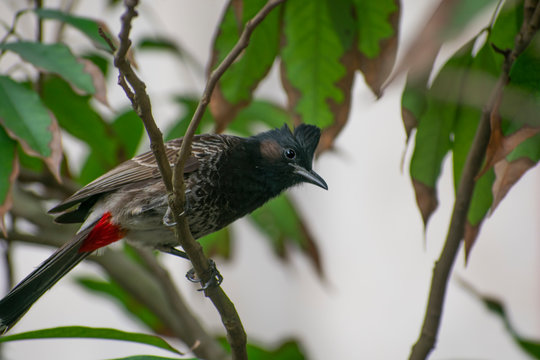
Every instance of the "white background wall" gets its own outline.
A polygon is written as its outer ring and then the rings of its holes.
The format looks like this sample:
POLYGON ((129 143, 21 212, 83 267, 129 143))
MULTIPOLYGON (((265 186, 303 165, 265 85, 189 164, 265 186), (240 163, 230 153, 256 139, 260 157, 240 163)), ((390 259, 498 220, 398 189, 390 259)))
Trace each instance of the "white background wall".
MULTIPOLYGON (((295 337, 301 340, 309 359, 405 359, 417 338, 423 318, 433 264, 439 254, 448 225, 453 198, 450 161, 446 162, 440 184, 440 206, 432 218, 425 237, 407 171, 400 170, 405 141, 400 115, 401 81, 390 88, 381 100, 376 101, 359 76, 354 89, 352 113, 348 124, 336 144, 338 151, 323 155, 314 166, 331 187, 328 193, 308 184, 290 191, 317 237, 326 276, 321 282, 306 258, 296 250, 285 265, 273 255, 269 245, 245 219, 235 223, 234 262, 217 261, 225 280, 222 286, 235 303, 251 341, 269 345, 277 344, 285 337, 295 337)), ((503 299, 513 322, 521 334, 540 339, 539 231, 538 226, 540 172, 536 169, 530 170, 485 224, 466 268, 460 253, 450 284, 439 339, 431 359, 529 359, 514 344, 501 322, 459 286, 456 279, 462 278, 482 292, 503 299)), ((144 330, 105 299, 83 292, 69 279, 74 275, 101 273, 98 267, 85 262, 45 295, 17 325, 13 332, 65 325, 83 325, 137 331, 144 330)), ((145 3, 140 8, 141 17, 135 21, 134 34, 149 33, 172 35, 205 66, 208 56, 213 32, 225 2, 216 0, 174 1, 159 0, 145 3)), ((43 340, 7 344, 3 350, 6 359, 105 359, 136 354, 168 354, 148 347, 119 342, 83 340, 43 340)), ((165 56, 142 54, 137 60, 153 101, 156 118, 162 126, 172 119, 176 109, 162 106, 170 102, 164 96, 172 91, 200 92, 203 85, 201 77, 191 69, 183 67, 165 56)), ((184 279, 187 263, 169 258, 167 262, 180 287, 195 311, 214 332, 223 332, 218 317, 209 302, 184 279)), ((434 2, 427 0, 403 0, 402 44, 408 44, 431 10, 434 2)), ((17 244, 14 253, 16 276, 21 279, 53 251, 17 244)), ((115 33, 118 29, 118 11, 110 12, 100 8, 99 2, 81 1, 80 14, 103 17, 115 33)), ((273 80, 265 83, 257 94, 276 101, 285 100, 273 71, 273 80)), ((111 102, 116 109, 129 103, 112 79, 109 91, 111 102)), ((0 5, 0 16, 6 21, 9 8, 17 1, 3 1, 0 5)), ((67 136, 64 143, 74 152, 72 141, 67 136)), ((4 289, 4 276, 0 276, 0 289, 4 289)), ((405 170, 411 157, 407 152, 405 170)))

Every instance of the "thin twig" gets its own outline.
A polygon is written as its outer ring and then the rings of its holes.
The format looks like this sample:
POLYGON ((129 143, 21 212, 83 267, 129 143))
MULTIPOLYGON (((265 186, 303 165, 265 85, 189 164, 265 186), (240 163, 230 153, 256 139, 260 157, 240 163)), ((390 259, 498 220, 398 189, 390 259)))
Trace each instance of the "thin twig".
MULTIPOLYGON (((176 225, 176 229, 182 247, 192 261, 193 267, 197 275, 204 282, 208 282, 210 275, 209 264, 200 244, 193 239, 186 218, 179 216, 185 204, 185 185, 183 179, 183 171, 185 163, 191 151, 192 140, 210 100, 213 91, 217 83, 223 74, 232 64, 248 45, 251 34, 254 30, 275 7, 285 0, 269 0, 253 18, 247 22, 240 36, 239 40, 219 65, 210 75, 200 100, 189 125, 182 143, 179 156, 174 167, 173 180, 174 188, 173 195, 169 199, 169 205, 172 211, 176 225)), ((216 286, 205 289, 205 295, 209 297, 220 314, 223 324, 227 330, 227 337, 230 344, 234 359, 247 359, 246 346, 247 339, 242 324, 233 304, 220 287, 216 286)))
MULTIPOLYGON (((135 8, 139 2, 135 0, 125 0, 126 10, 121 19, 122 25, 119 37, 120 43, 115 55, 115 66, 120 70, 119 82, 136 111, 143 121, 151 142, 151 148, 154 154, 166 188, 169 193, 169 203, 176 223, 177 237, 181 246, 188 255, 199 278, 208 282, 210 275, 209 263, 200 246, 192 237, 186 218, 179 215, 184 207, 185 199, 185 186, 183 182, 183 170, 185 162, 191 150, 191 143, 196 129, 208 104, 212 92, 217 82, 223 73, 233 62, 248 44, 251 33, 270 11, 284 0, 270 0, 246 26, 240 37, 239 41, 209 78, 202 97, 184 139, 178 160, 175 166, 174 179, 166 156, 161 133, 157 127, 151 113, 150 100, 145 90, 145 85, 134 72, 126 57, 128 51, 131 44, 129 37, 132 19, 137 15, 135 8)), ((231 301, 220 287, 216 286, 206 290, 205 294, 209 297, 220 314, 223 323, 226 329, 232 353, 234 359, 247 359, 246 344, 246 335, 239 317, 231 301)))
MULTIPOLYGON (((500 102, 504 88, 509 82, 509 74, 513 63, 529 44, 540 25, 540 4, 536 1, 534 12, 529 16, 524 16, 531 20, 523 23, 520 31, 516 36, 514 48, 505 59, 500 77, 492 92, 489 100, 483 112, 477 131, 466 160, 457 193, 448 233, 445 244, 438 260, 434 266, 431 286, 423 324, 419 338, 413 347, 409 359, 413 360, 421 360, 426 359, 433 348, 438 334, 448 282, 463 237, 467 214, 475 184, 475 178, 482 164, 490 135, 490 118, 496 104, 500 102)), ((530 11, 529 7, 524 11, 530 11)))

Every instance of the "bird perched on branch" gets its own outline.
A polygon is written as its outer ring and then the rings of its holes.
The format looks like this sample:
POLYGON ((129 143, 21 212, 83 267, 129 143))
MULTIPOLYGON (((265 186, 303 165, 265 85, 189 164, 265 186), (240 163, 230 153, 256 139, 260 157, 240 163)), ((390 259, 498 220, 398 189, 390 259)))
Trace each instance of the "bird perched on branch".
MULTIPOLYGON (((37 300, 44 293, 76 265, 96 250, 124 238, 136 246, 145 246, 184 257, 184 253, 174 247, 179 245, 172 228, 174 224, 168 206, 167 193, 153 154, 147 152, 123 163, 87 185, 48 212, 58 214, 55 221, 61 223, 83 223, 78 233, 23 280, 0 301, 0 333, 12 327, 37 300)), ((208 134, 195 136, 192 145, 192 152, 185 165, 184 178, 186 189, 186 207, 185 212, 192 235, 196 239, 216 231, 254 210, 289 187, 305 182, 327 189, 325 181, 312 170, 313 155, 320 139, 320 129, 314 126, 302 124, 292 131, 286 126, 246 138, 228 135, 208 134)), ((166 153, 170 163, 174 166, 182 142, 180 138, 165 143, 166 153)))

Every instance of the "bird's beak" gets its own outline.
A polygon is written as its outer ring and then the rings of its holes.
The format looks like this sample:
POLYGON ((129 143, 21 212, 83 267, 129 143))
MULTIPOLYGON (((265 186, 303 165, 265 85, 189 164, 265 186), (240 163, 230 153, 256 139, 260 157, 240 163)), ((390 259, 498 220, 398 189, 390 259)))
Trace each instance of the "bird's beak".
POLYGON ((289 164, 294 168, 293 172, 303 177, 304 181, 318 186, 328 191, 328 187, 326 183, 322 177, 312 170, 307 170, 304 168, 296 164, 289 164))

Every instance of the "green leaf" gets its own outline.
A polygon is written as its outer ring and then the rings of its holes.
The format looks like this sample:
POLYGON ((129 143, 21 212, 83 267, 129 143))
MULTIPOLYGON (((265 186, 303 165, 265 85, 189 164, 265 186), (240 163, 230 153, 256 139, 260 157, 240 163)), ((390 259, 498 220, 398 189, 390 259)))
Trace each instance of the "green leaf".
POLYGON ((67 46, 59 43, 53 44, 46 44, 35 42, 20 41, 4 44, 0 44, 1 49, 9 50, 16 53, 25 60, 31 63, 35 66, 48 72, 57 74, 77 88, 89 94, 95 94, 95 89, 90 75, 84 71, 84 65, 78 61, 67 46))
POLYGON ((52 19, 61 21, 72 26, 80 31, 84 34, 97 46, 103 50, 110 52, 110 48, 107 43, 99 34, 99 27, 102 26, 107 34, 108 32, 104 24, 98 21, 88 18, 77 16, 54 9, 41 8, 34 10, 39 17, 43 19, 52 19))
POLYGON ((115 137, 118 142, 119 148, 117 151, 117 157, 120 162, 132 158, 135 154, 144 133, 144 127, 140 118, 133 110, 129 109, 116 117, 112 124, 112 128, 116 135, 115 137))
POLYGON ((0 229, 6 236, 6 230, 4 222, 4 216, 10 209, 12 205, 11 197, 9 196, 11 187, 17 176, 18 172, 18 166, 16 154, 16 142, 8 136, 4 129, 0 125, 0 229))
POLYGON ((345 98, 344 94, 336 84, 341 79, 346 75, 346 69, 340 61, 346 50, 339 34, 334 26, 329 10, 330 0, 314 0, 310 1, 292 0, 285 3, 284 22, 284 46, 281 53, 284 80, 290 84, 286 89, 291 87, 295 90, 288 90, 289 101, 294 106, 294 110, 301 118, 305 122, 317 125, 323 128, 332 124, 334 120, 334 115, 328 102, 330 100, 338 104, 342 104, 345 98))
POLYGON ((261 123, 270 128, 278 128, 282 126, 286 123, 291 123, 291 119, 286 110, 277 105, 267 101, 261 100, 254 100, 246 107, 240 110, 233 121, 229 126, 230 130, 243 136, 248 136, 253 134, 253 126, 261 123))
POLYGON ((61 127, 70 134, 83 141, 90 147, 102 169, 108 169, 117 164, 116 157, 116 141, 114 132, 112 132, 108 125, 92 107, 89 102, 91 97, 76 94, 65 81, 56 77, 50 77, 44 81, 42 93, 43 99, 48 108, 53 112, 61 127))
MULTIPOLYGON (((179 96, 174 99, 182 107, 182 112, 178 119, 174 123, 173 127, 166 131, 165 140, 170 140, 184 136, 198 104, 198 100, 196 97, 184 96, 179 96)), ((201 129, 206 129, 214 123, 214 119, 209 111, 205 111, 202 118, 198 128, 197 133, 201 133, 201 129)))
POLYGON ((484 218, 487 214, 493 202, 493 198, 492 187, 495 180, 495 174, 492 168, 476 181, 471 200, 467 217, 469 223, 474 226, 478 225, 484 218))
POLYGON ((474 42, 472 41, 466 45, 447 62, 437 76, 427 94, 426 111, 420 116, 416 137, 415 147, 410 166, 410 171, 412 178, 434 189, 440 173, 442 161, 451 148, 451 136, 458 113, 463 84, 467 73, 467 68, 472 61, 471 51, 474 42))
POLYGON ((146 334, 130 332, 126 332, 114 329, 106 328, 96 328, 77 326, 66 326, 32 331, 4 336, 0 337, 0 342, 6 342, 24 340, 39 339, 62 338, 92 338, 97 339, 120 340, 149 345, 182 355, 182 353, 173 347, 160 337, 146 334))
POLYGON ((0 123, 4 125, 10 135, 18 140, 26 151, 32 155, 36 155, 49 158, 52 154, 51 143, 54 139, 50 129, 53 123, 53 119, 50 116, 46 108, 41 101, 37 93, 5 76, 0 76, 0 123))
MULTIPOLYGON (((254 360, 300 360, 307 359, 297 341, 291 340, 285 342, 273 349, 264 348, 250 343, 247 344, 247 348, 248 358, 254 360)), ((219 340, 224 348, 230 351, 230 346, 225 338, 220 338, 219 340)))
POLYGON ((285 245, 287 241, 291 241, 304 250, 311 259, 316 267, 318 272, 322 272, 319 252, 314 240, 307 230, 303 220, 298 214, 294 205, 286 195, 283 194, 271 200, 261 207, 255 210, 250 216, 258 228, 270 239, 275 250, 279 256, 284 257, 286 249, 285 245))
POLYGON ((133 315, 151 330, 157 333, 162 333, 167 332, 163 323, 153 312, 141 303, 129 293, 112 281, 103 281, 96 278, 86 277, 80 277, 76 279, 80 285, 89 290, 97 293, 104 294, 114 299, 120 303, 127 312, 133 315))
POLYGON ((394 0, 380 0, 374 1, 354 0, 354 4, 356 11, 357 18, 356 22, 358 35, 358 47, 359 51, 369 58, 374 58, 378 56, 381 50, 380 45, 381 41, 394 35, 394 30, 392 25, 389 20, 392 13, 396 12, 399 9, 394 0))
POLYGON ((219 255, 227 259, 229 259, 231 255, 231 238, 230 231, 228 227, 205 236, 197 241, 202 245, 202 246, 206 255, 210 257, 217 255, 219 255))
MULTIPOLYGON (((248 46, 243 53, 222 76, 219 83, 219 88, 225 98, 229 103, 236 104, 242 101, 247 101, 251 99, 253 90, 269 71, 278 53, 280 36, 279 27, 280 11, 281 7, 272 10, 253 32, 248 46)), ((217 66, 225 57, 238 41, 241 29, 236 18, 235 1, 230 1, 219 28, 219 32, 213 44, 216 60, 212 65, 217 66)), ((242 15, 241 24, 243 25, 250 19, 266 4, 266 0, 251 0, 242 2, 242 15)))
POLYGON ((454 0, 455 4, 452 9, 452 15, 449 22, 445 28, 444 38, 450 38, 461 32, 470 22, 476 16, 481 13, 482 10, 496 2, 498 0, 479 0, 475 1, 465 0, 454 0))
MULTIPOLYGON (((172 358, 149 355, 135 355, 133 356, 127 356, 129 357, 110 359, 111 360, 180 360, 177 358, 172 358)), ((182 360, 196 360, 198 359, 192 358, 182 358, 182 360)))
POLYGON ((536 163, 536 162, 540 161, 540 134, 538 134, 524 141, 517 146, 506 158, 510 162, 511 162, 523 157, 529 158, 531 160, 536 163))

